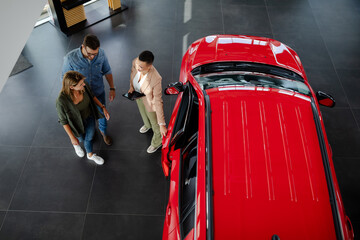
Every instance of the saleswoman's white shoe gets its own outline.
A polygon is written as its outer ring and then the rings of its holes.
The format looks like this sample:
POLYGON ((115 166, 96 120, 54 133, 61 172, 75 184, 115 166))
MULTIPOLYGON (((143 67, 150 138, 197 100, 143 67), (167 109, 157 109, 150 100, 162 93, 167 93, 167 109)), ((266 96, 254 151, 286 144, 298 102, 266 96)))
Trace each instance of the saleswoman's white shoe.
POLYGON ((149 131, 150 128, 147 128, 144 124, 139 130, 139 132, 143 134, 149 131))
POLYGON ((162 145, 163 144, 158 145, 160 146, 154 147, 151 145, 148 147, 147 152, 148 153, 153 153, 157 151, 162 145))

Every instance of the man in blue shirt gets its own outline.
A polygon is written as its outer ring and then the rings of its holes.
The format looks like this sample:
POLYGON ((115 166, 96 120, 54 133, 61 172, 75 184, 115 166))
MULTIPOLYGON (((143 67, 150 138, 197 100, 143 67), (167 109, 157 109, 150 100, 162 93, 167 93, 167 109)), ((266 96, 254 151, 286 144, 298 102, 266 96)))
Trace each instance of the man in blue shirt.
MULTIPOLYGON (((87 35, 84 39, 82 44, 79 48, 75 49, 70 52, 64 57, 64 61, 62 71, 62 77, 67 72, 71 70, 79 72, 86 77, 85 81, 89 84, 91 89, 93 93, 104 106, 106 105, 105 96, 105 92, 103 78, 104 74, 110 88, 109 97, 109 102, 113 101, 115 97, 115 88, 112 74, 110 65, 103 49, 100 48, 100 43, 98 39, 95 35, 87 35)), ((103 137, 104 141, 107 145, 112 145, 112 140, 107 134, 107 122, 106 118, 102 118, 98 120, 99 125, 99 129, 103 137)), ((98 107, 101 113, 103 113, 102 108, 98 107)))

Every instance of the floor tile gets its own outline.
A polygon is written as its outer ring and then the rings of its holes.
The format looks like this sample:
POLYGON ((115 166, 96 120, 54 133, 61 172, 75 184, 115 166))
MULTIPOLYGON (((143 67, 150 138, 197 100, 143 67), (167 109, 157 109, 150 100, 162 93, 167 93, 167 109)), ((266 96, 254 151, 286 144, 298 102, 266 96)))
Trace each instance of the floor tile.
POLYGON ((4 218, 5 218, 6 212, 2 211, 0 211, 0 228, 2 226, 4 218))
POLYGON ((358 217, 356 218, 353 217, 350 219, 352 224, 355 235, 355 239, 357 239, 359 235, 360 231, 360 221, 358 217))
POLYGON ((223 22, 221 10, 223 10, 219 1, 206 2, 202 1, 178 1, 176 6, 176 18, 177 28, 179 27, 183 28, 201 26, 200 29, 204 28, 206 29, 220 31, 218 30, 223 30, 223 22))
POLYGON ((13 240, 28 239, 49 240, 47 239, 56 240, 61 240, 65 239, 69 240, 76 239, 76 240, 81 238, 81 232, 84 220, 84 215, 80 214, 45 213, 27 212, 8 212, 0 233, 0 239, 13 240))
POLYGON ((182 57, 179 58, 181 59, 174 61, 173 70, 173 76, 174 82, 178 82, 180 79, 179 80, 180 74, 181 65, 182 61, 182 57))
POLYGON ((356 108, 358 109, 352 109, 353 112, 357 123, 359 127, 360 125, 360 108, 356 108))
POLYGON ((162 235, 162 229, 164 220, 164 216, 147 216, 125 215, 110 215, 92 214, 88 214, 86 218, 85 226, 84 230, 83 239, 91 240, 100 239, 106 240, 117 239, 127 240, 144 239, 161 239, 162 235))
POLYGON ((323 118, 326 130, 328 131, 337 130, 350 130, 357 129, 358 127, 356 122, 352 111, 348 108, 344 108, 340 109, 335 107, 336 108, 330 108, 324 107, 322 108, 321 109, 323 118))
POLYGON ((11 204, 10 209, 15 210, 53 211, 76 212, 85 212, 87 205, 95 168, 95 163, 89 161, 85 158, 78 158, 72 148, 32 148, 30 155, 11 204))
POLYGON ((172 31, 168 30, 152 29, 147 29, 127 28, 124 34, 126 34, 124 41, 129 45, 121 53, 122 55, 127 57, 128 61, 131 63, 133 59, 137 57, 142 51, 147 50, 152 51, 155 57, 154 65, 160 59, 172 59, 174 35, 172 31))
MULTIPOLYGON (((67 37, 60 31, 50 23, 45 23, 39 27, 35 28, 32 32, 25 46, 24 45, 23 53, 29 60, 34 66, 44 67, 44 59, 45 60, 53 58, 57 58, 61 60, 64 53, 68 49, 69 41, 67 37), (43 50, 46 49, 46 51, 43 50)), ((59 67, 59 65, 55 66, 51 66, 50 64, 45 67, 59 67)), ((46 71, 46 68, 42 69, 46 71)))
POLYGON ((287 7, 300 8, 309 9, 310 7, 310 5, 308 1, 306 0, 265 0, 267 6, 274 7, 287 7))
POLYGON ((0 115, 0 120, 1 124, 0 129, 0 144, 6 145, 27 146, 31 146, 36 131, 39 126, 39 121, 43 112, 42 109, 47 99, 48 98, 38 97, 24 96, 20 98, 17 96, 5 96, 2 92, 0 95, 0 110, 3 114, 0 115))
POLYGON ((356 9, 360 8, 360 2, 356 0, 308 0, 313 9, 356 9))
POLYGON ((176 15, 175 14, 176 10, 175 8, 175 4, 169 4, 169 2, 165 3, 166 7, 167 5, 166 11, 158 5, 145 3, 145 2, 134 1, 131 7, 127 10, 124 13, 127 19, 127 23, 126 23, 128 27, 134 27, 140 30, 157 29, 173 29, 175 23, 175 19, 176 15), (166 21, 163 20, 166 19, 166 21))
POLYGON ((360 89, 360 84, 357 82, 359 78, 360 70, 360 69, 358 70, 338 70, 337 72, 338 74, 348 100, 351 107, 355 107, 359 108, 360 106, 360 93, 359 95, 360 89))
POLYGON ((267 34, 271 34, 272 32, 269 20, 269 17, 267 13, 266 7, 255 6, 251 6, 227 5, 223 4, 224 25, 225 33, 228 34, 246 34, 250 32, 254 33, 267 34))
POLYGON ((102 167, 97 169, 91 196, 88 212, 93 213, 114 213, 125 214, 160 215, 164 214, 163 209, 164 204, 165 180, 161 167, 160 156, 160 150, 152 154, 146 153, 146 148, 142 151, 103 151, 103 155, 107 158, 106 164, 102 167))
POLYGON ((255 6, 265 6, 265 4, 266 0, 221 0, 221 3, 224 4, 231 4, 238 5, 255 6))
POLYGON ((114 107, 111 111, 111 118, 108 124, 108 130, 109 134, 113 139, 113 144, 110 146, 103 146, 107 149, 111 149, 113 150, 118 149, 122 150, 133 149, 139 151, 147 150, 146 149, 150 144, 152 136, 150 132, 143 134, 139 133, 139 130, 143 124, 135 102, 130 102, 130 103, 123 105, 132 112, 134 112, 130 115, 125 115, 126 111, 125 107, 117 111, 113 111, 114 107), (123 123, 125 122, 132 122, 130 123, 123 123))
POLYGON ((28 147, 6 147, 0 146, 0 210, 7 210, 19 179, 30 150, 28 147))
POLYGON ((269 16, 272 29, 274 34, 283 33, 304 33, 307 31, 319 31, 314 17, 311 8, 286 7, 269 7, 267 8, 269 16))
POLYGON ((333 68, 328 68, 330 69, 305 69, 308 79, 309 82, 311 86, 315 92, 320 91, 326 92, 327 93, 334 97, 336 104, 335 108, 340 107, 349 107, 349 104, 346 96, 342 86, 338 78, 337 74, 333 68))
POLYGON ((354 37, 350 37, 338 35, 339 36, 332 36, 330 37, 324 36, 324 40, 325 42, 331 58, 334 64, 336 69, 360 69, 360 58, 358 57, 360 54, 360 48, 358 47, 360 40, 360 36, 354 37))
POLYGON ((4 90, 2 94, 9 96, 18 97, 26 96, 45 97, 49 96, 54 84, 54 82, 56 79, 56 74, 60 69, 60 65, 62 62, 57 59, 53 57, 45 60, 50 65, 44 71, 43 66, 33 63, 34 66, 24 71, 10 77, 9 78, 4 87, 4 90), (40 71, 43 74, 39 74, 40 71))
POLYGON ((358 205, 360 201, 360 186, 353 184, 360 181, 360 175, 358 174, 358 170, 360 167, 360 158, 347 158, 335 157, 333 160, 336 173, 344 203, 345 208, 348 215, 350 219, 354 218, 354 220, 359 220, 360 212, 358 205))
POLYGON ((360 12, 356 9, 326 8, 321 8, 319 9, 314 9, 313 11, 319 27, 321 34, 330 38, 335 37, 342 36, 342 38, 349 37, 360 37, 360 30, 358 27, 360 24, 360 14, 357 13, 360 12))
POLYGON ((360 157, 360 130, 358 129, 355 130, 353 129, 349 130, 337 130, 327 131, 327 134, 329 142, 332 148, 333 154, 336 157, 343 157, 341 158, 348 157, 348 158, 355 157, 360 157))

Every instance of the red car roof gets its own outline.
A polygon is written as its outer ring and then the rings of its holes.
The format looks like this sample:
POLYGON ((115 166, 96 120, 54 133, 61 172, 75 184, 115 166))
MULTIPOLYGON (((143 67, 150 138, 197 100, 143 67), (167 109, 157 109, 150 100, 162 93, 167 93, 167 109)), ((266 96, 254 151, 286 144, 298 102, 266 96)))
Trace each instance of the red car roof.
POLYGON ((221 61, 240 61, 261 63, 285 68, 296 72, 304 78, 305 76, 300 60, 295 51, 284 44, 278 41, 271 39, 260 37, 233 35, 213 35, 200 39, 192 44, 189 48, 188 68, 190 71, 194 68, 203 64, 221 61))
POLYGON ((285 90, 271 89, 266 91, 261 87, 252 87, 232 86, 211 89, 207 90, 211 104, 213 169, 214 207, 214 239, 270 239, 275 234, 282 239, 336 239, 331 208, 320 148, 309 97, 285 90))

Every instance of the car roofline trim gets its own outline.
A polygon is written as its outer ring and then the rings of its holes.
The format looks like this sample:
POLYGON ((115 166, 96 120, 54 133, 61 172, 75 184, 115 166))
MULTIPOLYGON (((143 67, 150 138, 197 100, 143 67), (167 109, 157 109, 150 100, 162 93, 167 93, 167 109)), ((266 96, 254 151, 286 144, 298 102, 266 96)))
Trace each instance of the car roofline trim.
POLYGON ((206 210, 207 216, 208 225, 207 228, 207 240, 212 240, 214 239, 213 216, 213 192, 214 194, 213 188, 212 165, 212 154, 211 135, 212 137, 211 128, 211 108, 209 94, 208 96, 205 90, 203 91, 205 102, 205 124, 206 154, 206 163, 207 167, 206 176, 206 185, 207 189, 206 193, 207 197, 207 212, 206 210))
POLYGON ((316 107, 314 98, 311 96, 311 106, 316 127, 322 157, 328 189, 330 201, 331 208, 334 222, 334 226, 336 234, 336 239, 340 240, 344 239, 344 235, 339 214, 339 210, 337 202, 336 197, 335 189, 330 166, 328 152, 325 143, 324 136, 321 123, 319 117, 319 113, 316 107))

